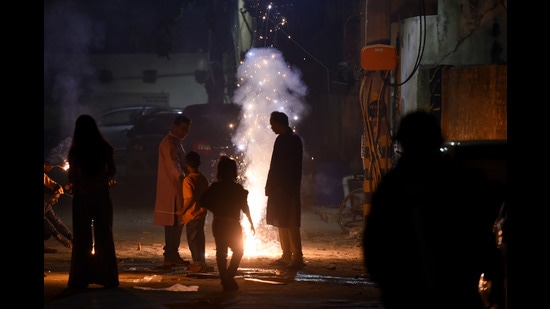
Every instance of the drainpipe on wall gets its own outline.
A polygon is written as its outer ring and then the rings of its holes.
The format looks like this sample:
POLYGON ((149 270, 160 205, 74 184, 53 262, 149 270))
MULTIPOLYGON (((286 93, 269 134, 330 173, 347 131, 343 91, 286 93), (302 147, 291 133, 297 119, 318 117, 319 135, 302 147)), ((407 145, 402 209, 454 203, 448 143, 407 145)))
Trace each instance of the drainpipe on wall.
MULTIPOLYGON (((353 175, 349 175, 344 177, 343 176, 342 182, 344 194, 344 198, 350 193, 349 182, 350 180, 354 180, 355 177, 353 175)), ((346 206, 347 207, 351 207, 351 199, 347 201, 346 206)))

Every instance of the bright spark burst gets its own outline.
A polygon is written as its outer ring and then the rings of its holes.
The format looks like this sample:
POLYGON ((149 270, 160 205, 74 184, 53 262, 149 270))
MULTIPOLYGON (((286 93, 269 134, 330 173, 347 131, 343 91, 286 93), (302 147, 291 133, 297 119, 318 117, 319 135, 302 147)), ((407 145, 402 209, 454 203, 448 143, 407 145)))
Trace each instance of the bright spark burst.
POLYGON ((280 50, 272 48, 249 49, 244 60, 238 69, 237 74, 240 84, 232 101, 243 106, 241 121, 233 138, 234 144, 245 153, 238 160, 242 166, 243 184, 249 192, 248 201, 253 221, 256 228, 256 234, 252 235, 249 224, 244 215, 242 221, 245 244, 245 253, 244 258, 263 256, 276 256, 281 254, 277 229, 265 223, 265 213, 267 201, 265 194, 265 184, 276 134, 272 131, 269 122, 269 118, 272 111, 281 111, 287 114, 291 120, 290 126, 297 124, 307 111, 303 99, 307 93, 307 88, 301 79, 301 72, 287 65, 280 50))

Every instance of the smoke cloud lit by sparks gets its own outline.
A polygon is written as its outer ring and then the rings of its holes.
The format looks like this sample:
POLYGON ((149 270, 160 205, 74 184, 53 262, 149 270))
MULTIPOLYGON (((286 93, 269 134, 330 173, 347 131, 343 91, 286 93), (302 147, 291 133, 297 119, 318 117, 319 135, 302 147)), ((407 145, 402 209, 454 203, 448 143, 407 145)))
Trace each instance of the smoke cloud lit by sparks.
POLYGON ((243 228, 245 235, 245 257, 262 256, 275 256, 281 254, 277 229, 265 224, 265 215, 267 200, 264 190, 274 142, 277 136, 271 129, 269 119, 272 111, 282 111, 289 117, 289 124, 293 129, 306 116, 308 109, 303 100, 307 93, 308 89, 301 79, 301 72, 286 63, 281 52, 274 48, 258 48, 249 50, 237 71, 238 86, 232 101, 243 106, 240 123, 233 138, 233 143, 245 154, 239 159, 244 177, 243 185, 249 190, 248 201, 256 231, 256 235, 251 235, 247 220, 243 220, 243 228))
MULTIPOLYGON (((68 138, 72 135, 76 118, 82 113, 91 113, 91 109, 82 105, 80 100, 83 93, 92 93, 98 89, 99 84, 95 79, 96 71, 90 63, 88 55, 91 49, 103 46, 104 36, 104 30, 101 25, 94 21, 77 2, 60 0, 45 4, 44 11, 44 81, 49 84, 48 91, 49 100, 44 102, 44 121, 45 127, 58 127, 62 138, 68 138)), ((48 155, 50 159, 54 157, 60 157, 65 154, 53 148, 48 155)), ((65 141, 63 139, 57 147, 63 149, 65 141)), ((60 161, 53 161, 52 164, 58 164, 60 161)))

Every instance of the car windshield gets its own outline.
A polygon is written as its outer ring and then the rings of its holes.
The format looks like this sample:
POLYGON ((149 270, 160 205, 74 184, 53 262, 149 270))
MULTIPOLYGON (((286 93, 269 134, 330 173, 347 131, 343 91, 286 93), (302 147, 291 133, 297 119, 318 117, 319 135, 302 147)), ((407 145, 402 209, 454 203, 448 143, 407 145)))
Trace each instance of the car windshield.
POLYGON ((172 127, 175 116, 179 113, 175 112, 167 113, 162 113, 153 113, 149 115, 144 117, 140 117, 136 122, 133 128, 132 133, 134 135, 157 135, 166 134, 172 127))
POLYGON ((138 117, 148 113, 155 108, 152 106, 137 106, 133 107, 129 107, 116 109, 104 112, 97 117, 98 121, 98 126, 118 126, 129 125, 133 124, 138 117))

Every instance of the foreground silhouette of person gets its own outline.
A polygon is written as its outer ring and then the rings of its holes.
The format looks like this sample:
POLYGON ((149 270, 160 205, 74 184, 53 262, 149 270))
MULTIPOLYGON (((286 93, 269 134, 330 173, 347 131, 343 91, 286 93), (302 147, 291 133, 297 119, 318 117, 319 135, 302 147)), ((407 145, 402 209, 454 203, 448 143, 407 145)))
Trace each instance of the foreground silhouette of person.
POLYGON ((363 241, 364 258, 366 269, 372 280, 379 285, 385 309, 406 308, 483 308, 477 287, 485 262, 480 257, 486 248, 482 218, 478 213, 483 199, 479 198, 483 192, 484 178, 461 168, 453 161, 443 156, 440 150, 443 138, 438 120, 427 112, 415 111, 402 118, 395 138, 400 144, 402 153, 395 167, 384 176, 373 194, 371 211, 366 218, 363 241))
POLYGON ((213 213, 212 230, 216 248, 216 260, 222 286, 224 291, 231 291, 238 290, 238 285, 234 278, 236 274, 244 252, 244 247, 242 231, 242 227, 240 223, 241 211, 245 214, 249 221, 252 232, 256 233, 251 216, 247 200, 248 192, 240 183, 237 183, 237 166, 236 161, 226 156, 221 156, 218 160, 216 180, 218 181, 213 182, 203 194, 200 200, 200 205, 213 213), (228 248, 231 248, 232 255, 228 266, 227 264, 228 248))
POLYGON ((110 194, 110 187, 115 184, 116 167, 113 156, 114 152, 113 147, 102 135, 98 129, 95 119, 88 115, 82 115, 77 118, 68 157, 69 168, 67 189, 73 195, 72 204, 73 244, 68 284, 69 288, 86 288, 90 284, 97 284, 107 288, 114 288, 119 286, 118 268, 113 235, 113 206, 110 194))

